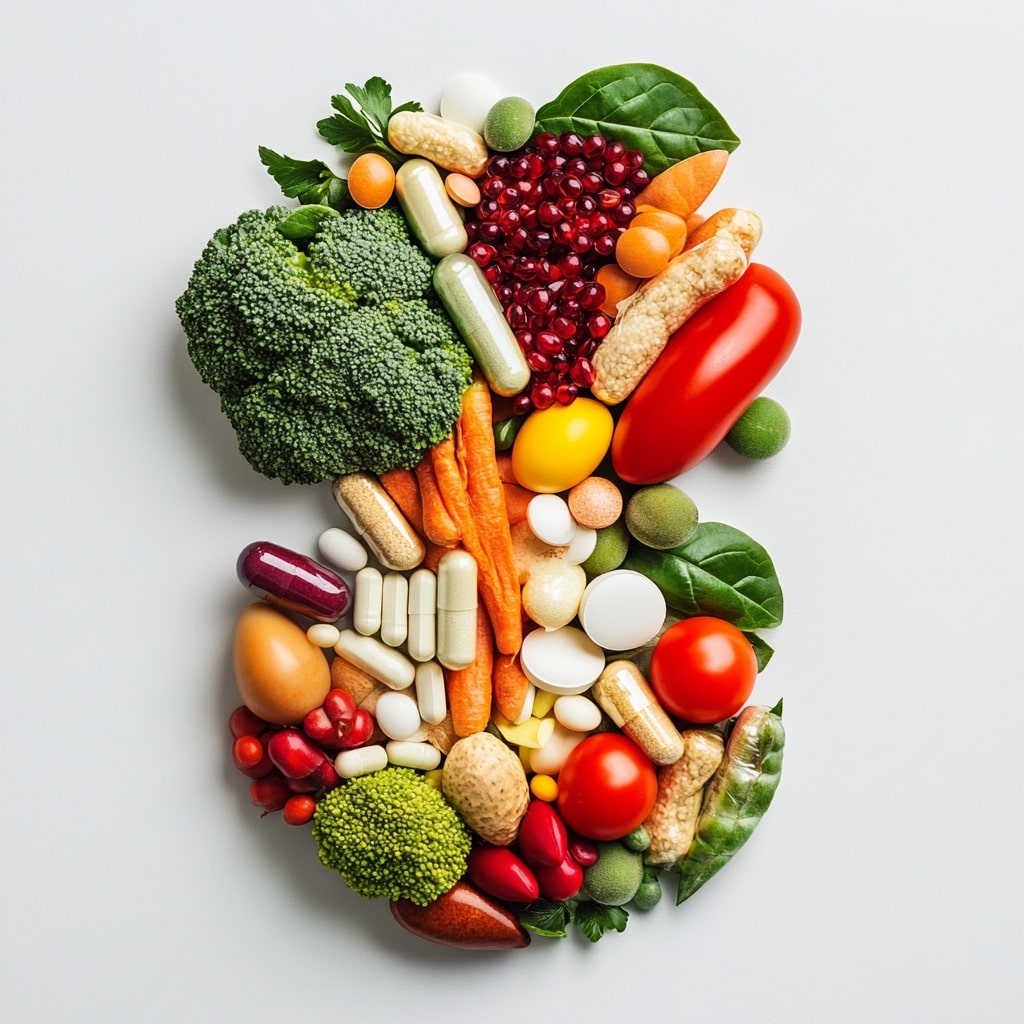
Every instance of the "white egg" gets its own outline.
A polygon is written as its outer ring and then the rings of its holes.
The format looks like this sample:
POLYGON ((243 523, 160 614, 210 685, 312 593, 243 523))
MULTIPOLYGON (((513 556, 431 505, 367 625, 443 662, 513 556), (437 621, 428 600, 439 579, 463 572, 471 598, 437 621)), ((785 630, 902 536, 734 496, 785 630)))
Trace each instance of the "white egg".
POLYGON ((486 117, 491 108, 504 94, 492 80, 482 75, 474 73, 465 73, 451 80, 441 94, 439 112, 442 117, 469 127, 481 134, 486 117))
POLYGON ((417 704, 413 698, 401 692, 386 692, 379 697, 375 710, 375 718, 382 732, 392 740, 405 740, 414 735, 420 728, 421 721, 417 704))

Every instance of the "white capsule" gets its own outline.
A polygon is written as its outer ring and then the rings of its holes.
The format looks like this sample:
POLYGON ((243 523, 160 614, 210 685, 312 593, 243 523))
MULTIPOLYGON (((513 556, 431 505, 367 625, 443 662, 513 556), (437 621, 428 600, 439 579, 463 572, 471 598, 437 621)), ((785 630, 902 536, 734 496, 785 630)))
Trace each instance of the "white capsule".
POLYGON ((408 607, 409 585, 407 577, 402 573, 390 572, 384 575, 382 583, 382 601, 380 639, 390 647, 399 647, 405 642, 408 634, 408 607))
POLYGON ((435 725, 443 721, 447 712, 447 705, 444 675, 441 665, 434 660, 417 664, 415 672, 415 686, 417 702, 420 718, 428 724, 435 725))
POLYGON ((367 564, 368 556, 366 550, 356 537, 341 528, 332 527, 324 531, 318 539, 318 547, 322 557, 336 567, 344 571, 357 572, 367 564))
POLYGON ((414 735, 420 728, 421 721, 416 701, 406 693, 394 691, 381 694, 377 701, 374 714, 377 724, 383 733, 391 739, 405 740, 414 735))
POLYGON ((383 577, 379 570, 371 566, 367 566, 357 572, 354 581, 353 616, 353 625, 356 631, 365 636, 372 636, 380 630, 382 621, 383 577))
POLYGON ((335 759, 334 765, 336 773, 342 778, 352 778, 381 770, 388 765, 388 756, 384 745, 371 745, 340 752, 335 759))
POLYGON ((474 661, 476 653, 477 599, 478 566, 472 555, 460 549, 455 549, 442 556, 438 569, 437 610, 437 658, 445 668, 454 669, 466 668, 474 661))
POLYGON ((394 765, 426 771, 432 770, 440 765, 440 751, 429 743, 399 740, 392 740, 387 743, 385 748, 389 762, 394 765))
POLYGON ((429 662, 434 658, 436 651, 436 606, 437 584, 436 576, 430 569, 422 568, 413 572, 409 579, 407 651, 410 657, 419 662, 429 662))
POLYGON ((334 649, 337 654, 366 672, 374 678, 395 690, 405 689, 413 685, 415 674, 415 665, 405 655, 393 648, 389 647, 374 637, 361 635, 353 630, 342 630, 334 649))

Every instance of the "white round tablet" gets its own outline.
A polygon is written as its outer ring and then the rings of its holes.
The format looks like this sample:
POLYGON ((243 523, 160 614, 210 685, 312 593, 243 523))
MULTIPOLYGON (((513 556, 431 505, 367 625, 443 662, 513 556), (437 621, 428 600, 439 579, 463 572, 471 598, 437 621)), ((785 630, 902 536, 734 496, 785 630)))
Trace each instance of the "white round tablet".
POLYGON ((440 97, 439 112, 444 119, 453 121, 468 127, 482 134, 486 117, 491 108, 503 95, 496 84, 490 79, 482 75, 474 73, 464 73, 451 80, 444 89, 440 97))
POLYGON ((597 538, 597 530, 577 525, 566 556, 569 565, 578 565, 587 560, 596 548, 597 538))
POLYGON ((538 689, 559 695, 581 693, 590 688, 600 675, 605 665, 604 651, 582 630, 573 626, 564 626, 554 630, 534 629, 523 640, 520 655, 521 665, 528 678, 538 689))
POLYGON ((664 623, 666 612, 666 601, 655 583, 641 573, 627 569, 617 569, 597 576, 587 585, 580 603, 579 617, 582 627, 592 641, 605 650, 622 651, 642 646, 656 635, 664 623))
POLYGON ((526 520, 531 531, 536 538, 549 545, 556 547, 570 545, 577 530, 577 525, 565 500, 555 493, 542 493, 534 496, 527 505, 526 520))

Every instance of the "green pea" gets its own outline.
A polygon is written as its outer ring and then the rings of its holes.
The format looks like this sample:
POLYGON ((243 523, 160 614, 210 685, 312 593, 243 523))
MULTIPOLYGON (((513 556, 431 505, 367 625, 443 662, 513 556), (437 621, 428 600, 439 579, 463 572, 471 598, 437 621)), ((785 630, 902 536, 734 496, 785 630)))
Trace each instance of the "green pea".
POLYGON ((707 786, 693 841, 687 854, 674 864, 671 870, 680 874, 676 903, 682 903, 723 867, 746 842, 769 807, 780 780, 785 739, 780 703, 774 708, 755 706, 745 708, 736 719, 727 739, 723 761, 707 786))

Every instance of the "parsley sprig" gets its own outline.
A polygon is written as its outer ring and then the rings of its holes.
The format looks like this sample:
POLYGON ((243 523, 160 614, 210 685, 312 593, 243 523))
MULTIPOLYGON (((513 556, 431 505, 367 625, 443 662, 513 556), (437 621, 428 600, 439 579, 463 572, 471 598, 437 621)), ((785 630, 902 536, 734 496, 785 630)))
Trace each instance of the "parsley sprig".
MULTIPOLYGON (((334 114, 317 122, 318 132, 325 141, 354 156, 369 152, 379 153, 398 166, 404 158, 387 143, 387 125, 392 115, 401 111, 419 111, 423 109, 418 101, 409 101, 392 107, 392 86, 379 76, 373 76, 361 87, 351 83, 345 85, 348 95, 338 94, 330 99, 334 114)), ((346 180, 322 160, 300 160, 279 153, 262 145, 259 149, 260 160, 288 198, 298 199, 300 205, 318 204, 340 209, 349 203, 346 180)))

